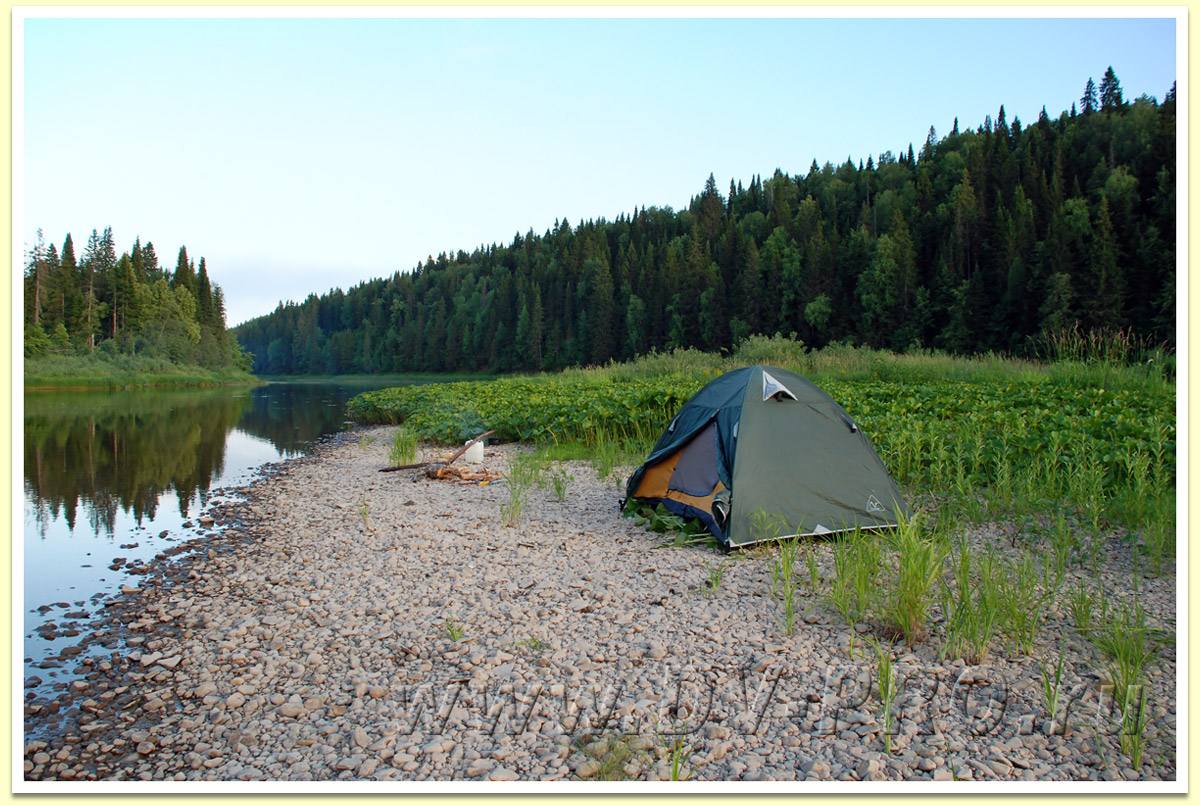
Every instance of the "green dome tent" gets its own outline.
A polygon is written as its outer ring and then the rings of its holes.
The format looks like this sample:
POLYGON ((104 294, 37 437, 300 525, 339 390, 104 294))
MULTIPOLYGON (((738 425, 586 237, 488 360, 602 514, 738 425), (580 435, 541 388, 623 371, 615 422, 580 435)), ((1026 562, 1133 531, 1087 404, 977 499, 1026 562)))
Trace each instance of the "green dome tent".
POLYGON ((787 370, 756 366, 731 371, 711 381, 683 405, 646 460, 628 479, 626 498, 661 504, 681 516, 698 518, 728 546, 738 546, 776 537, 816 535, 856 529, 886 528, 896 525, 897 516, 907 516, 907 507, 898 488, 865 436, 844 409, 813 383, 787 370), (755 518, 759 514, 786 520, 785 533, 756 533, 755 518))

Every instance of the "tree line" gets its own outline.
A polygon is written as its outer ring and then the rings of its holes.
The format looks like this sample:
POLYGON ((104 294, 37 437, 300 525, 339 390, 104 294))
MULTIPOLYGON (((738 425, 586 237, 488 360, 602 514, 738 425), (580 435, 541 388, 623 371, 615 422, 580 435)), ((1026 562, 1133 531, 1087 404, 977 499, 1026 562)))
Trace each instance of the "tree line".
POLYGON ((205 259, 201 256, 198 267, 181 246, 174 271, 161 266, 152 241, 143 245, 140 238, 118 257, 111 226, 99 233, 94 228, 79 259, 70 232, 66 235, 61 250, 47 241, 39 228, 35 244, 28 250, 24 270, 24 348, 27 359, 53 354, 113 356, 123 354, 165 358, 179 364, 190 364, 210 368, 240 366, 248 369, 248 359, 226 327, 224 293, 209 277, 205 259))
POLYGON ((1173 345, 1175 314, 1175 86, 1161 103, 1146 94, 1129 103, 1111 66, 1098 87, 1090 78, 1079 103, 1053 119, 1044 110, 1030 126, 1003 110, 974 129, 958 127, 940 138, 932 126, 922 146, 853 163, 812 165, 804 175, 756 176, 721 193, 712 175, 685 210, 646 206, 611 221, 557 222, 543 234, 516 234, 511 243, 432 257, 408 271, 287 304, 234 330, 260 374, 559 370, 678 347, 727 350, 752 334, 792 334, 815 347, 840 341, 896 350, 931 348, 966 354, 989 350, 1020 355, 1035 350, 1039 339, 1069 330, 1122 331, 1158 344, 1173 345))

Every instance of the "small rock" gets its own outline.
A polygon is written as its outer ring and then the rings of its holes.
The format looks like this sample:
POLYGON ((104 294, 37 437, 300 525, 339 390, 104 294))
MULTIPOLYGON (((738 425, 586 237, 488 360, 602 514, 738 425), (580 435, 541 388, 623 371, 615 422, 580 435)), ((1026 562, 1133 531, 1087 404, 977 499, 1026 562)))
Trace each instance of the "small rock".
POLYGON ((864 779, 870 775, 881 770, 883 766, 879 760, 873 759, 862 759, 856 766, 856 771, 861 779, 864 779))
POLYGON ((1006 776, 1012 771, 1012 765, 1005 763, 1001 760, 990 759, 983 762, 995 773, 1000 776, 1006 776))

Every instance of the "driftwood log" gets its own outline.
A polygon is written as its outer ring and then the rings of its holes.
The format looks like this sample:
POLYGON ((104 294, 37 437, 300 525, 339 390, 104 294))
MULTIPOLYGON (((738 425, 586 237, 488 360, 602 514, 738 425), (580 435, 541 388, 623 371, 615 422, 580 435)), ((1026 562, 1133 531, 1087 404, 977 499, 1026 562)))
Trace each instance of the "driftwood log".
POLYGON ((391 472, 409 469, 425 468, 430 477, 438 477, 435 470, 439 467, 447 467, 464 454, 471 446, 490 435, 494 434, 495 430, 489 430, 476 437, 465 444, 447 461, 419 462, 410 464, 381 468, 379 472, 391 472))
POLYGON ((471 484, 487 483, 497 480, 502 477, 499 473, 487 469, 473 470, 457 466, 452 467, 441 463, 428 465, 425 469, 426 477, 433 480, 457 480, 462 483, 471 484))

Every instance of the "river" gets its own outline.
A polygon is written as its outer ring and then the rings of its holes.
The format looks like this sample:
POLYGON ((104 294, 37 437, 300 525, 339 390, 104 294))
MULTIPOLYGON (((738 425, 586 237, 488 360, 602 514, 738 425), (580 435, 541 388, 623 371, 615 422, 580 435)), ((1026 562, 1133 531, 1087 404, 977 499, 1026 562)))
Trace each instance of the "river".
POLYGON ((78 640, 104 601, 123 585, 138 586, 138 571, 155 556, 185 541, 210 537, 215 531, 199 519, 210 505, 237 495, 237 489, 253 479, 256 468, 306 453, 323 437, 352 427, 345 416, 345 402, 366 389, 398 384, 394 381, 352 384, 325 382, 274 382, 263 386, 170 390, 28 392, 23 396, 23 539, 14 542, 13 607, 23 613, 22 631, 27 687, 34 667, 39 681, 69 678, 68 666, 53 657, 78 640))

